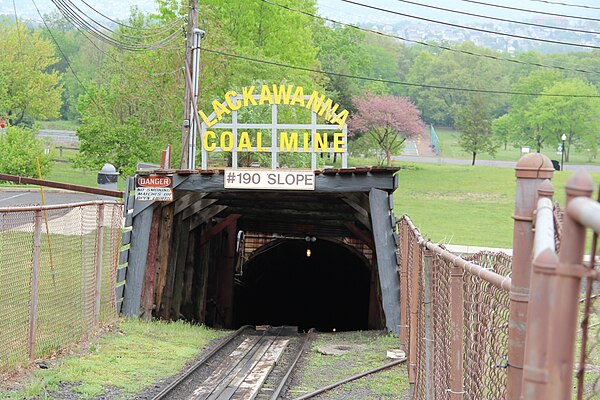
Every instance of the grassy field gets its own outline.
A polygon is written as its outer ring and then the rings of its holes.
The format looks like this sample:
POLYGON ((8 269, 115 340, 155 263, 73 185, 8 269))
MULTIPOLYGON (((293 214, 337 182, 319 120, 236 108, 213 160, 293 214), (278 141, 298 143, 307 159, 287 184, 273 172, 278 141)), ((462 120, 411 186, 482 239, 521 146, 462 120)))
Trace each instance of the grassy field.
POLYGON ((64 398, 66 385, 81 398, 90 398, 101 395, 110 390, 109 398, 124 398, 154 383, 159 379, 167 377, 181 370, 189 359, 198 354, 209 341, 227 333, 184 323, 147 322, 135 320, 121 320, 108 334, 92 340, 86 349, 80 349, 81 354, 69 357, 45 370, 37 370, 29 382, 22 389, 0 392, 0 399, 47 398, 64 398))
MULTIPOLYGON (((508 248, 512 248, 512 235, 516 180, 513 169, 481 166, 465 166, 426 164, 404 164, 399 174, 399 187, 395 193, 395 212, 398 217, 405 213, 409 215, 424 237, 440 243, 508 248)), ((564 205, 564 185, 573 172, 561 171, 554 173, 555 199, 564 205)), ((592 174, 596 183, 600 181, 600 174, 592 174)))
POLYGON ((37 121, 36 123, 39 127, 39 129, 44 130, 63 130, 74 131, 78 128, 79 124, 77 121, 55 120, 53 121, 37 121))
MULTIPOLYGON (((437 134, 440 142, 441 152, 441 157, 465 159, 471 159, 472 155, 464 151, 458 144, 457 138, 459 134, 457 131, 445 128, 435 128, 437 134)), ((486 153, 477 154, 477 160, 489 160, 516 161, 522 156, 520 148, 515 148, 510 142, 505 151, 504 146, 499 148, 495 156, 493 157, 486 153)), ((588 164, 600 164, 600 159, 590 160, 589 155, 584 152, 572 147, 571 150, 569 163, 581 165, 588 164)), ((561 155, 557 153, 555 148, 542 148, 542 153, 551 159, 561 161, 561 155)), ((531 152, 535 151, 532 147, 531 152)))

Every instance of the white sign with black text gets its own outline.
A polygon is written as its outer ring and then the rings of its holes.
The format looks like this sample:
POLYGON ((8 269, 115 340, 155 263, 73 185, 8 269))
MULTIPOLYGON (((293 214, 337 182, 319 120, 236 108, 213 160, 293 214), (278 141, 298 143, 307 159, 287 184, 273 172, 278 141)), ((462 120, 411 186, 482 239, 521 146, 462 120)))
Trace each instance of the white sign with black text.
POLYGON ((224 189, 230 189, 293 190, 315 190, 315 172, 307 170, 267 170, 245 169, 229 169, 225 171, 224 182, 224 189))
POLYGON ((149 175, 147 176, 136 176, 136 182, 135 199, 139 201, 173 201, 173 180, 172 176, 164 175, 149 175))

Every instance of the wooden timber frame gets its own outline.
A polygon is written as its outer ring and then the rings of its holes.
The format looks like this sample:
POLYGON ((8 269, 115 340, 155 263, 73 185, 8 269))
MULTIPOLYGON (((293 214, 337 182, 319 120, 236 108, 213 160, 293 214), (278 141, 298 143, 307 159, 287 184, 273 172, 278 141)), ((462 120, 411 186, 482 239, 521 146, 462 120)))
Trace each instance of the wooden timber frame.
MULTIPOLYGON (((399 335, 400 315, 400 296, 398 270, 396 219, 393 212, 393 193, 398 185, 397 168, 379 167, 315 170, 315 191, 285 190, 241 190, 224 189, 224 170, 154 170, 152 174, 172 175, 174 183, 174 202, 159 202, 133 201, 131 246, 129 250, 122 313, 127 316, 156 317, 163 319, 185 319, 217 327, 232 327, 234 278, 237 255, 236 242, 239 231, 288 236, 313 236, 341 241, 345 238, 361 241, 373 252, 372 285, 376 291, 376 307, 370 306, 370 313, 379 313, 380 317, 369 316, 369 321, 379 321, 380 326, 369 326, 376 329, 386 327, 389 332, 399 335)), ((151 173, 145 170, 138 175, 151 173)))

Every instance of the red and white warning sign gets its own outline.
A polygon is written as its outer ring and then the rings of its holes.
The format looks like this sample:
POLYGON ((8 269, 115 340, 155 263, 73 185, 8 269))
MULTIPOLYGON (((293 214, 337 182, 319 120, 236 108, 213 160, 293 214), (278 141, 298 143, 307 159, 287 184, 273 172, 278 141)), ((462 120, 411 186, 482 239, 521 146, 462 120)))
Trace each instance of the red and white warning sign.
POLYGON ((173 201, 173 179, 172 175, 149 175, 145 176, 136 176, 136 184, 135 199, 141 201, 173 201))
POLYGON ((0 133, 5 133, 8 127, 8 122, 6 117, 4 116, 0 116, 0 133))

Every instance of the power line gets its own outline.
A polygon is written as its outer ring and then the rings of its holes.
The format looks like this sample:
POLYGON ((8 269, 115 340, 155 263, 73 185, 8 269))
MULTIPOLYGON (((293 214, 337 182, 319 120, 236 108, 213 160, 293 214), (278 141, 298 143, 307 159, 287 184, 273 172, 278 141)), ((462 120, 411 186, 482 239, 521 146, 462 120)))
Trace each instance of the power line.
POLYGON ((548 39, 528 37, 528 36, 519 35, 488 30, 480 28, 472 27, 446 22, 431 19, 403 13, 360 3, 350 0, 340 0, 343 2, 356 5, 367 8, 392 14, 439 24, 455 27, 457 28, 470 30, 497 35, 529 40, 555 44, 565 45, 577 47, 596 49, 600 49, 600 46, 579 44, 580 43, 565 42, 548 39))
POLYGON ((104 109, 95 101, 94 97, 90 95, 85 86, 79 78, 77 74, 73 68, 67 57, 61 48, 58 42, 49 27, 46 21, 39 10, 35 0, 31 0, 46 29, 50 35, 53 41, 56 45, 58 49, 68 66, 73 75, 77 81, 91 100, 101 112, 105 113, 104 109))
POLYGON ((600 74, 598 71, 592 71, 576 68, 570 68, 525 61, 492 55, 473 52, 454 48, 438 44, 416 40, 409 39, 396 35, 389 34, 365 28, 318 15, 305 11, 297 9, 268 0, 260 0, 268 4, 276 6, 295 12, 303 14, 308 16, 366 32, 396 39, 410 43, 413 43, 425 46, 449 51, 472 56, 524 65, 567 71, 576 72, 587 74, 600 74))
POLYGON ((395 0, 402 3, 415 5, 426 8, 439 10, 442 11, 481 18, 499 21, 528 26, 558 30, 575 32, 593 34, 600 34, 600 32, 573 28, 563 27, 558 27, 550 25, 540 24, 528 22, 519 21, 497 17, 479 14, 456 10, 430 5, 408 0, 395 0))
MULTIPOLYGON (((526 9, 515 7, 484 2, 475 0, 458 0, 464 2, 482 5, 492 7, 506 9, 516 11, 545 15, 556 17, 594 21, 600 21, 600 19, 596 18, 577 16, 542 11, 526 9)), ((547 3, 557 4, 559 3, 552 3, 548 1, 547 3)), ((535 1, 537 0, 530 0, 535 1)))
POLYGON ((591 9, 600 10, 600 7, 597 7, 585 5, 572 4, 542 0, 530 0, 528 1, 550 4, 566 6, 580 8, 591 9))
MULTIPOLYGON (((85 12, 78 7, 70 0, 56 0, 62 2, 68 8, 75 9, 78 15, 87 17, 93 22, 101 28, 113 34, 129 39, 145 39, 148 37, 161 36, 165 34, 165 32, 169 32, 173 31, 173 26, 165 26, 157 28, 160 32, 148 33, 144 33, 143 36, 129 35, 123 34, 119 32, 109 28, 101 24, 92 18, 88 16, 85 12)), ((104 14, 100 13, 95 9, 90 7, 92 10, 101 15, 104 16, 104 14)), ((125 25, 129 29, 135 30, 136 28, 125 25)), ((115 21, 113 20, 109 18, 110 21, 115 21)), ((84 1, 83 3, 87 5, 84 1)))
POLYGON ((116 34, 129 39, 146 39, 142 36, 131 36, 118 33, 106 28, 74 6, 69 0, 51 0, 65 18, 75 25, 80 27, 88 32, 100 40, 112 46, 129 51, 143 51, 164 48, 169 44, 174 42, 178 39, 180 32, 176 30, 165 37, 155 41, 146 43, 142 42, 125 41, 114 38, 111 34, 116 34), (97 25, 104 29, 105 31, 99 29, 94 25, 97 25))
POLYGON ((84 0, 81 0, 82 3, 98 14, 102 16, 108 20, 120 26, 131 29, 135 29, 144 31, 148 31, 161 30, 168 26, 174 26, 179 23, 184 22, 185 18, 181 17, 173 21, 167 25, 162 27, 147 28, 143 27, 136 27, 121 23, 117 20, 113 19, 99 11, 92 6, 84 0))
POLYGON ((212 49, 201 47, 201 50, 211 53, 221 55, 227 57, 241 59, 248 61, 276 66, 284 68, 327 75, 342 77, 367 81, 371 81, 398 85, 423 88, 445 90, 478 93, 513 95, 534 96, 553 97, 580 98, 600 98, 600 95, 557 94, 545 93, 521 92, 517 92, 493 90, 465 88, 434 85, 422 84, 376 78, 326 71, 305 67, 296 66, 267 60, 263 60, 234 54, 212 49))

